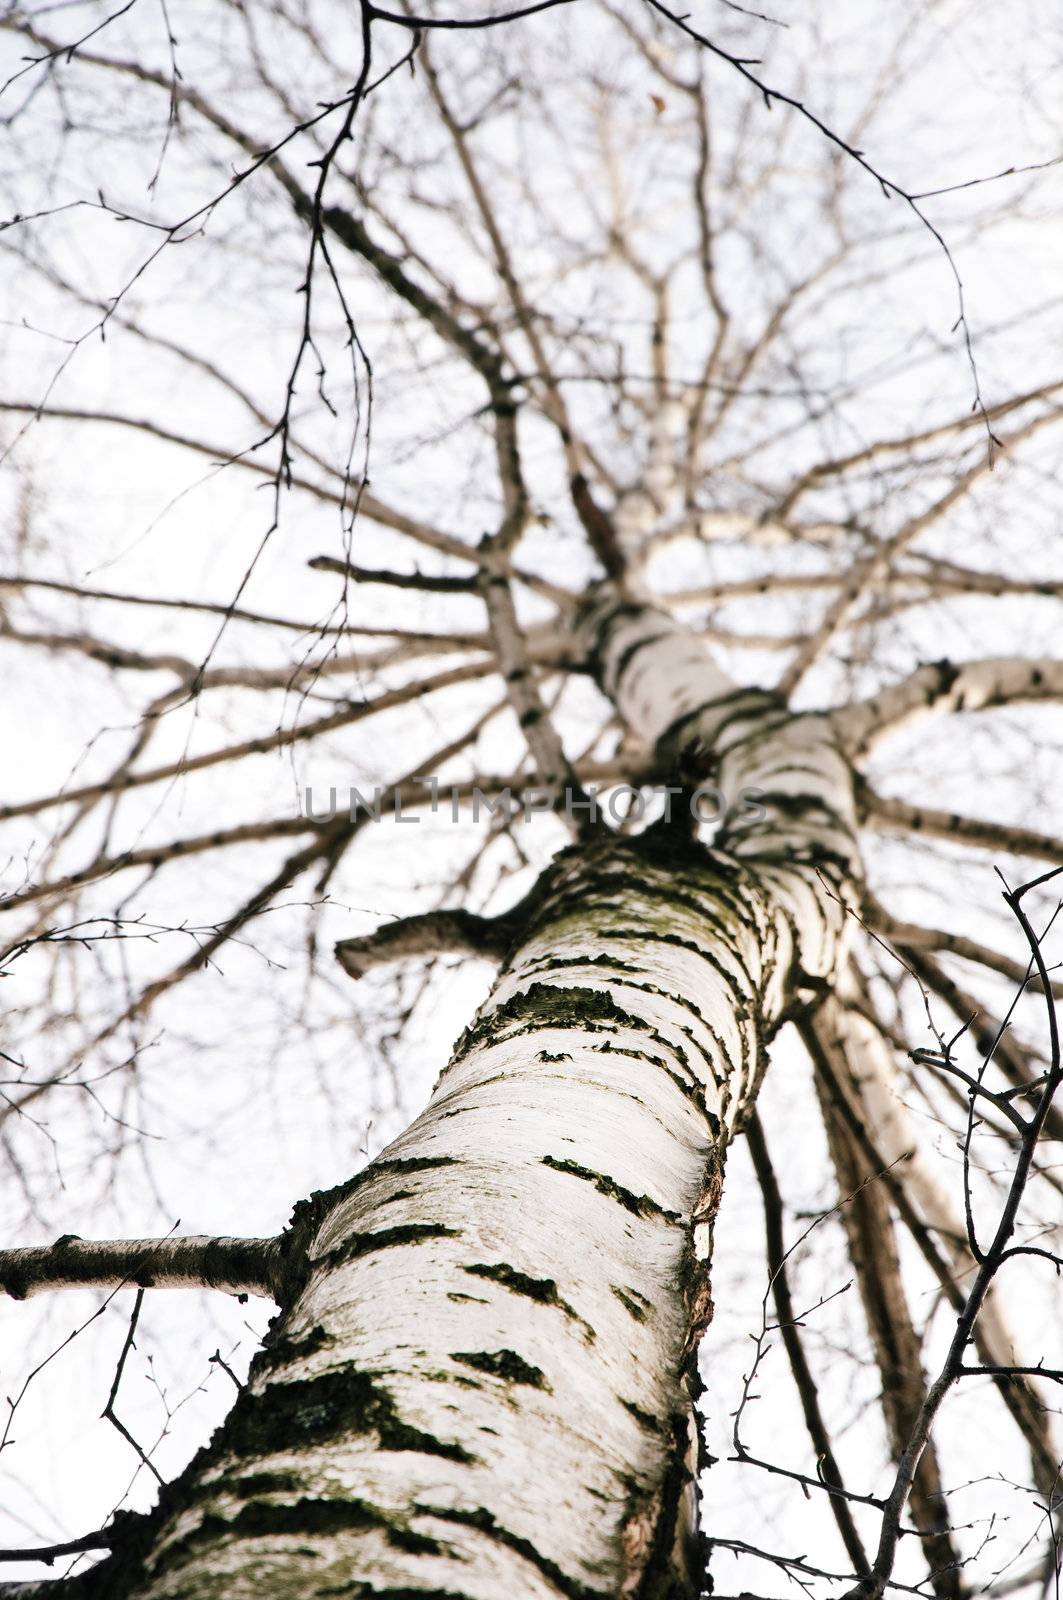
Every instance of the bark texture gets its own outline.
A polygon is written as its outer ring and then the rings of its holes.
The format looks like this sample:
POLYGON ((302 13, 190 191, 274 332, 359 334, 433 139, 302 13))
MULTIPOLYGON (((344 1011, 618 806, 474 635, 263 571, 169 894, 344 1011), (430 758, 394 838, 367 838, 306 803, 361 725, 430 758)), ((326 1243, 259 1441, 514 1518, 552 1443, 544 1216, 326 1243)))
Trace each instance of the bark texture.
POLYGON ((0 1250, 0 1294, 20 1300, 51 1289, 80 1286, 114 1288, 126 1285, 157 1288, 205 1287, 239 1295, 263 1295, 281 1299, 284 1283, 285 1253, 279 1240, 190 1236, 143 1240, 97 1241, 66 1234, 50 1246, 0 1250))
POLYGON ((735 689, 683 631, 650 608, 620 602, 607 590, 588 611, 586 633, 602 683, 634 731, 688 767, 698 763, 729 796, 758 787, 760 810, 734 807, 714 849, 699 840, 688 809, 632 838, 601 829, 557 857, 542 879, 487 1003, 457 1044, 426 1109, 388 1151, 348 1185, 301 1205, 293 1224, 310 1241, 305 1281, 277 1322, 227 1423, 141 1528, 86 1581, 86 1592, 113 1600, 232 1600, 419 1595, 452 1600, 697 1596, 703 1567, 692 1526, 697 1342, 712 1313, 707 1265, 727 1143, 754 1101, 773 1029, 828 982, 842 950, 846 899, 857 871, 850 774, 823 719, 794 716, 769 695, 735 689))

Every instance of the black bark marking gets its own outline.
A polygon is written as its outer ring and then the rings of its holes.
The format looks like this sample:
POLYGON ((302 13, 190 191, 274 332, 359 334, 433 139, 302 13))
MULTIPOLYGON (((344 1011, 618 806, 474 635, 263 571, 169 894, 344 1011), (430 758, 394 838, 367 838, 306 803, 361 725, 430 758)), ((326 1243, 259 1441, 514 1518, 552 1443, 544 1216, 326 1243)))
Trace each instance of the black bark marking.
POLYGON ((466 1055, 479 1044, 496 1042, 504 1030, 513 1029, 514 1033, 548 1029, 582 1029, 588 1031, 601 1031, 603 1026, 652 1031, 642 1019, 625 1011, 617 1005, 608 991, 535 982, 480 1018, 464 1031, 455 1048, 455 1059, 466 1055))
POLYGON ((936 669, 938 677, 938 685, 931 695, 931 703, 938 695, 946 696, 960 675, 960 668, 953 663, 946 657, 931 665, 936 669))
POLYGON ((555 1170, 591 1183, 600 1193, 617 1202, 634 1215, 644 1218, 655 1216, 677 1224, 682 1220, 678 1213, 668 1210, 647 1195, 636 1195, 607 1175, 599 1173, 566 1159, 559 1159, 548 1155, 541 1158, 542 1163, 555 1170))
POLYGON ((195 1498, 200 1499, 216 1498, 221 1492, 236 1499, 249 1500, 268 1494, 287 1493, 296 1494, 305 1486, 299 1474, 288 1470, 268 1470, 221 1477, 202 1481, 196 1486, 195 1498))
POLYGON ((475 1600, 466 1593, 441 1588, 377 1587, 364 1580, 350 1580, 352 1582, 334 1586, 320 1587, 313 1591, 313 1595, 321 1600, 376 1600, 475 1600))
POLYGON ((256 1502, 243 1506, 232 1519, 211 1511, 181 1539, 166 1549, 152 1573, 158 1573, 180 1564, 203 1546, 230 1538, 248 1539, 293 1536, 328 1538, 344 1532, 363 1533, 372 1530, 382 1530, 393 1547, 415 1554, 440 1554, 444 1550, 437 1539, 411 1531, 404 1519, 362 1500, 341 1500, 325 1498, 303 1498, 293 1503, 256 1502))
POLYGON ((505 1348, 492 1352, 450 1352, 452 1360, 510 1383, 521 1384, 547 1391, 551 1388, 542 1370, 527 1362, 514 1351, 505 1348))
POLYGON ((498 1283, 512 1292, 534 1300, 541 1304, 558 1308, 567 1316, 578 1322, 583 1322, 571 1305, 560 1296, 555 1279, 537 1279, 505 1263, 494 1264, 478 1263, 462 1267, 464 1272, 498 1283))
POLYGON ((440 1224, 413 1223, 397 1225, 390 1228, 362 1233, 355 1233, 342 1243, 315 1259, 313 1266, 330 1270, 342 1264, 379 1250, 421 1243, 427 1240, 460 1236, 460 1231, 440 1224))
MULTIPOLYGON (((784 704, 774 692, 738 687, 727 694, 707 700, 673 721, 658 738, 658 750, 665 753, 674 750, 681 750, 695 733, 701 721, 719 709, 729 706, 733 708, 713 724, 711 746, 716 746, 727 728, 742 720, 759 721, 771 712, 785 712, 784 704)), ((773 726, 786 718, 777 718, 773 720, 773 726)))
POLYGON ((636 1302, 632 1295, 618 1286, 610 1285, 611 1291, 622 1304, 635 1321, 642 1322, 646 1321, 646 1310, 636 1302))
POLYGON ((426 1155, 420 1156, 394 1158, 374 1161, 360 1176, 366 1177, 392 1173, 405 1175, 452 1166, 459 1166, 463 1164, 459 1158, 447 1155, 426 1155))
POLYGON ((322 1600, 377 1600, 475 1600, 464 1591, 460 1592, 442 1588, 378 1587, 363 1580, 353 1580, 349 1583, 318 1588, 313 1591, 314 1596, 322 1600))
POLYGON ((664 1431, 662 1423, 657 1417, 634 1402, 621 1398, 621 1404, 645 1431, 659 1437, 664 1431))
MULTIPOLYGON (((146 1514, 117 1511, 111 1524, 122 1533, 110 1557, 77 1578, 79 1600, 121 1600, 156 1579, 161 1570, 182 1561, 198 1545, 210 1539, 337 1531, 340 1524, 349 1528, 384 1527, 390 1542, 405 1540, 406 1550, 423 1537, 406 1528, 405 1519, 359 1501, 325 1502, 325 1512, 318 1512, 316 1498, 289 1507, 255 1501, 242 1507, 231 1520, 213 1510, 151 1563, 150 1574, 145 1569, 162 1531, 177 1517, 211 1495, 241 1497, 252 1484, 266 1492, 282 1489, 283 1473, 247 1471, 257 1460, 357 1434, 376 1432, 381 1450, 416 1451, 470 1465, 479 1459, 458 1443, 438 1440, 402 1421, 392 1396, 370 1373, 349 1366, 308 1380, 270 1382, 260 1394, 244 1388, 227 1420, 178 1481, 164 1486, 155 1509, 146 1514), (337 1520, 330 1529, 320 1519, 312 1529, 307 1522, 321 1518, 337 1520)), ((252 1382, 269 1365, 268 1351, 252 1364, 252 1382)), ((287 1345, 316 1342, 321 1330, 315 1328, 305 1341, 282 1341, 287 1345)))
POLYGON ((640 651, 674 636, 669 631, 665 630, 657 633, 644 636, 624 648, 612 669, 614 680, 619 687, 625 674, 640 651))
POLYGON ((374 1161, 346 1182, 327 1190, 315 1191, 295 1204, 281 1246, 285 1263, 284 1306, 290 1304, 304 1285, 311 1266, 309 1253, 321 1225, 335 1210, 338 1205, 362 1188, 380 1178, 460 1164, 456 1157, 426 1155, 406 1158, 395 1158, 374 1161))
POLYGON ((490 1511, 482 1507, 472 1510, 454 1509, 417 1503, 413 1510, 418 1514, 472 1527, 516 1552, 533 1565, 569 1600, 609 1600, 609 1596, 570 1577, 553 1561, 538 1551, 530 1541, 500 1526, 490 1511))
POLYGON ((354 1435, 376 1432, 382 1450, 412 1451, 470 1464, 475 1458, 458 1443, 438 1439, 403 1421, 389 1391, 370 1373, 349 1365, 306 1379, 272 1382, 260 1395, 244 1390, 223 1429, 222 1449, 247 1459, 308 1447, 354 1435))
POLYGON ((309 1357, 335 1342, 321 1325, 315 1325, 302 1335, 267 1335, 267 1342, 255 1359, 255 1371, 258 1375, 309 1357))
MULTIPOLYGON (((692 1015, 708 1035, 721 1057, 718 1064, 689 1026, 681 1023, 674 1024, 705 1062, 710 1075, 717 1086, 723 1081, 722 1063, 730 1059, 723 1040, 705 1019, 695 1004, 684 997, 648 980, 624 976, 625 972, 641 973, 645 969, 605 956, 568 959, 559 958, 546 962, 544 966, 569 968, 602 965, 615 974, 613 981, 619 989, 627 988, 659 998, 692 1015)), ((732 1005, 732 1013, 740 1021, 748 1020, 750 1012, 745 1000, 735 998, 732 1005)), ((644 1020, 640 1026, 663 1042, 663 1035, 644 1020)), ((739 993, 728 977, 733 997, 739 993)), ((676 1046, 671 1045, 672 1053, 678 1053, 676 1046)))

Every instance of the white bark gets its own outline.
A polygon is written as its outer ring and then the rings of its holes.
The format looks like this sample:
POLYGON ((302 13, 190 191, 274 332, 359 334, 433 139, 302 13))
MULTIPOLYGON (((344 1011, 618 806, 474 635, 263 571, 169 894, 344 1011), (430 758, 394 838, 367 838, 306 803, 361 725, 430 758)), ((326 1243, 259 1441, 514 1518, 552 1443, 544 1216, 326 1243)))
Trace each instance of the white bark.
POLYGON ((714 662, 705 644, 668 616, 647 606, 620 603, 607 591, 590 610, 585 630, 604 685, 629 727, 665 756, 698 768, 690 786, 703 781, 722 794, 728 808, 715 842, 725 851, 744 860, 756 859, 757 878, 786 916, 802 972, 815 980, 833 971, 848 930, 846 911, 853 880, 860 876, 851 767, 838 747, 828 717, 793 713, 771 693, 736 687, 714 662))
POLYGON ((957 663, 945 660, 919 667, 907 677, 866 700, 855 702, 833 713, 831 719, 839 743, 854 759, 866 755, 884 738, 931 714, 975 710, 1020 703, 1057 702, 1063 699, 1063 661, 1047 658, 1000 657, 957 663))
POLYGON ((843 943, 846 898, 856 869, 850 777, 822 718, 794 717, 768 695, 734 689, 699 646, 663 615, 604 596, 585 624, 604 685, 635 732, 666 750, 712 752, 714 779, 726 792, 761 788, 764 816, 735 812, 710 851, 681 819, 627 839, 604 830, 556 858, 530 903, 523 931, 479 1017, 461 1039, 424 1112, 382 1157, 343 1189, 312 1200, 296 1221, 311 1240, 311 1266, 222 1432, 170 1491, 152 1525, 101 1573, 95 1593, 152 1600, 305 1600, 305 1596, 574 1597, 696 1595, 700 1558, 689 1537, 696 1344, 712 1312, 707 1273, 724 1153, 759 1084, 767 1040, 785 1013, 830 977, 843 943))
POLYGON ((279 1240, 205 1236, 172 1236, 160 1239, 97 1241, 66 1235, 50 1246, 0 1250, 0 1294, 21 1300, 45 1291, 86 1286, 112 1288, 125 1285, 158 1288, 207 1288, 238 1295, 262 1295, 276 1297, 283 1279, 284 1262, 279 1240))

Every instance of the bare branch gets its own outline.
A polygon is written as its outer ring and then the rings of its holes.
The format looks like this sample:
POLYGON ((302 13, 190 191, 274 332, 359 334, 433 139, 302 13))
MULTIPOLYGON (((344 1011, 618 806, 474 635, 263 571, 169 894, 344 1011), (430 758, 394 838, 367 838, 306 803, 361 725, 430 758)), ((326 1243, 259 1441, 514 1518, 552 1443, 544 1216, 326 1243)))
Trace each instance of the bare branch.
POLYGON ((782 1198, 758 1114, 754 1111, 746 1130, 747 1142, 760 1184, 764 1203, 769 1271, 778 1324, 798 1392, 809 1437, 816 1453, 817 1469, 827 1489, 840 1491, 829 1495, 830 1506, 844 1545, 856 1572, 860 1574, 869 1571, 869 1563, 853 1519, 841 1474, 819 1404, 817 1385, 808 1364, 801 1340, 788 1279, 784 1242, 782 1198))
POLYGON ((896 797, 882 796, 862 781, 858 788, 858 800, 863 821, 883 831, 911 832, 929 838, 958 841, 989 850, 1058 863, 1063 859, 1063 839, 1021 826, 997 823, 952 812, 941 811, 925 805, 915 805, 896 797))
POLYGON ((75 1288, 113 1289, 126 1284, 146 1288, 205 1288, 237 1295, 252 1294, 275 1298, 279 1244, 278 1239, 190 1236, 155 1239, 95 1241, 66 1234, 49 1246, 0 1250, 0 1293, 19 1300, 47 1291, 75 1288))
POLYGON ((383 925, 371 934, 339 941, 335 948, 336 958, 352 978, 359 978, 379 964, 416 958, 449 954, 471 954, 497 960, 503 956, 511 938, 511 925, 502 918, 484 918, 463 909, 442 909, 383 925))
POLYGON ((930 714, 977 710, 1023 703, 1053 703, 1063 698, 1063 661, 1045 658, 1029 660, 1018 657, 1002 657, 955 663, 947 659, 919 667, 907 677, 866 700, 857 701, 830 714, 840 740, 856 759, 864 757, 889 735, 930 714))

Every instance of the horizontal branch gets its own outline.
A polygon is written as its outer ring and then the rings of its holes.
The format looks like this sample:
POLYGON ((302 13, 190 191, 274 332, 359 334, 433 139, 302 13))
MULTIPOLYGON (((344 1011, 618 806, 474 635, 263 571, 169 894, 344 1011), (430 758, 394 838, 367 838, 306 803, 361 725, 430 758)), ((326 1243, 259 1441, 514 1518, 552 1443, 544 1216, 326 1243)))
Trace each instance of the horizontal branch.
MULTIPOLYGON (((150 419, 97 409, 62 407, 19 400, 0 399, 0 413, 25 414, 36 421, 49 420, 128 428, 205 457, 216 465, 236 466, 266 480, 272 479, 274 468, 249 453, 257 444, 235 452, 213 442, 171 430, 150 419)), ((329 504, 345 507, 349 493, 357 491, 359 515, 401 534, 433 550, 466 561, 477 561, 477 552, 460 539, 384 503, 361 482, 336 488, 293 474, 290 486, 329 504)), ((573 598, 569 590, 532 574, 521 574, 524 581, 547 596, 566 604, 573 598)))
MULTIPOLYGON (((221 617, 228 621, 244 622, 311 636, 356 635, 367 637, 430 639, 436 636, 425 633, 411 633, 400 628, 379 628, 347 622, 333 624, 289 618, 250 610, 233 604, 157 595, 142 595, 89 587, 24 573, 0 574, 0 589, 37 589, 69 596, 82 600, 96 600, 118 605, 174 610, 221 617)), ((453 637, 448 634, 445 643, 453 637)))
POLYGON ((1063 1383, 1063 1370, 1055 1368, 1048 1368, 1041 1365, 1000 1367, 983 1365, 975 1366, 963 1365, 956 1370, 959 1377, 1011 1375, 1017 1373, 1040 1377, 1058 1383, 1063 1383))
MULTIPOLYGON (((0 898, 0 911, 7 912, 25 904, 66 894, 122 871, 144 867, 154 872, 169 862, 241 844, 324 832, 331 823, 301 815, 240 824, 199 835, 176 839, 110 855, 100 855, 85 866, 53 879, 27 883, 24 887, 0 898)), ((0 948, 0 960, 5 959, 9 951, 0 948)))
POLYGON ((1063 860, 1063 838, 1023 827, 997 823, 877 794, 865 783, 861 782, 856 790, 860 821, 880 831, 901 831, 918 833, 926 837, 962 843, 1019 856, 1046 860, 1055 864, 1063 860))
POLYGON ((170 654, 151 655, 86 633, 62 633, 39 630, 19 630, 5 621, 0 624, 0 638, 51 652, 67 651, 80 653, 111 668, 149 672, 172 672, 183 681, 189 682, 196 677, 196 666, 185 658, 170 654))
POLYGON ((312 570, 334 572, 360 584, 371 584, 441 593, 475 593, 477 588, 476 575, 461 577, 395 572, 386 569, 366 568, 331 556, 323 555, 311 559, 307 564, 312 570))
POLYGON ((908 676, 871 697, 835 710, 830 717, 840 743, 855 757, 866 755, 885 737, 927 714, 978 710, 1019 703, 1063 701, 1063 661, 1049 658, 998 657, 960 663, 944 660, 921 666, 908 676))
POLYGON ((328 715, 291 727, 282 727, 228 747, 217 748, 196 756, 186 756, 150 770, 121 773, 118 777, 65 790, 0 808, 0 821, 41 812, 61 806, 158 783, 248 756, 267 754, 333 732, 381 712, 401 707, 434 691, 486 677, 494 670, 492 661, 483 659, 444 670, 432 677, 417 680, 397 688, 382 691, 376 698, 353 705, 347 703, 328 715))
MULTIPOLYGON (((1037 976, 1031 964, 1018 961, 970 937, 935 928, 910 923, 891 917, 880 904, 870 900, 870 923, 874 930, 894 945, 908 949, 921 949, 951 955, 994 971, 1017 985, 1025 985, 1037 976)), ((1063 997, 1063 983, 1052 983, 1052 994, 1058 998, 1063 997)))
POLYGON ((113 1289, 125 1286, 168 1288, 207 1288, 229 1293, 276 1298, 282 1266, 280 1240, 273 1238, 193 1236, 153 1239, 93 1241, 66 1234, 48 1246, 0 1250, 0 1294, 20 1300, 45 1291, 84 1287, 113 1289))
POLYGON ((770 514, 777 519, 788 519, 800 497, 829 479, 842 477, 854 468, 869 466, 883 455, 910 456, 916 447, 951 437, 971 428, 998 421, 1015 411, 1038 400, 1051 397, 1063 387, 1063 383, 1056 380, 988 407, 982 412, 968 410, 943 422, 907 436, 880 439, 848 455, 819 462, 795 481, 770 514))
POLYGON ((443 909, 399 919, 366 935, 339 941, 335 947, 336 957, 351 977, 357 979, 376 966, 394 961, 449 954, 474 954, 497 960, 503 956, 511 940, 512 921, 503 917, 485 918, 459 908, 443 909))
MULTIPOLYGON (((170 862, 242 844, 312 834, 324 836, 336 832, 337 815, 331 809, 320 817, 305 814, 268 818, 97 857, 84 866, 54 879, 30 882, 0 899, 0 911, 6 912, 29 903, 59 897, 120 872, 143 867, 155 871, 170 862)), ((660 780, 661 774, 637 759, 578 762, 576 771, 581 783, 601 788, 617 784, 648 785, 660 780)), ((409 813, 438 804, 429 781, 408 778, 378 791, 379 815, 408 818, 409 813)), ((483 774, 442 785, 453 816, 456 805, 472 802, 474 808, 523 781, 499 774, 483 774)), ((11 953, 0 945, 0 962, 11 953)), ((357 813, 364 818, 371 814, 368 810, 357 813)))
MULTIPOLYGON (((0 1562, 40 1562, 50 1566, 56 1560, 66 1556, 82 1554, 87 1551, 111 1548, 112 1539, 108 1530, 100 1530, 89 1534, 48 1546, 28 1547, 9 1547, 0 1549, 0 1562)), ((42 1591, 36 1583, 8 1585, 0 1583, 0 1595, 38 1594, 42 1591)), ((60 1593, 58 1585, 49 1584, 49 1592, 60 1593)))

